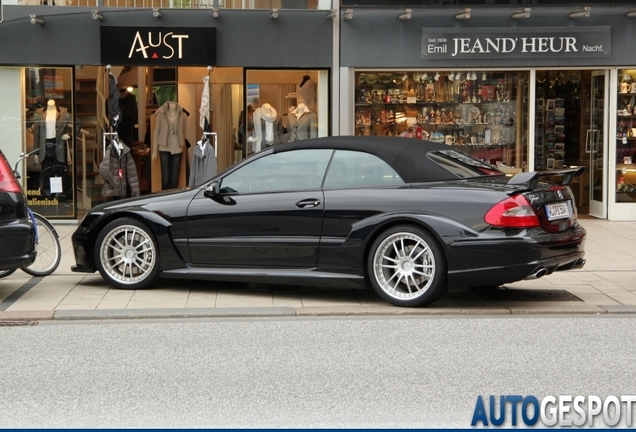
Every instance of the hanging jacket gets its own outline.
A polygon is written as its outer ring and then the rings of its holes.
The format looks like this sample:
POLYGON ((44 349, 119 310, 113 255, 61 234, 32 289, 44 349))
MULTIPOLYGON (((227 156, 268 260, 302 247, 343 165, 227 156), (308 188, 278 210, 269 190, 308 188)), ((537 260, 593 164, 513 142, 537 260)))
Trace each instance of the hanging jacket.
POLYGON ((119 123, 120 119, 119 96, 119 92, 117 88, 117 80, 112 73, 109 72, 109 116, 110 126, 112 126, 113 130, 116 130, 117 126, 119 123))
POLYGON ((205 76, 203 80, 204 85, 201 98, 201 103, 199 111, 200 114, 199 123, 200 126, 204 132, 209 132, 210 120, 209 88, 209 76, 205 76))
POLYGON ((213 147, 207 139, 204 145, 205 150, 203 151, 198 143, 194 148, 188 185, 191 186, 198 186, 212 179, 217 173, 217 160, 215 156, 213 147))
POLYGON ((132 197, 140 195, 140 190, 138 176, 133 158, 129 147, 120 142, 122 148, 119 154, 116 148, 116 141, 112 140, 106 150, 104 157, 99 167, 100 173, 104 181, 103 196, 126 197, 130 186, 130 192, 132 197))

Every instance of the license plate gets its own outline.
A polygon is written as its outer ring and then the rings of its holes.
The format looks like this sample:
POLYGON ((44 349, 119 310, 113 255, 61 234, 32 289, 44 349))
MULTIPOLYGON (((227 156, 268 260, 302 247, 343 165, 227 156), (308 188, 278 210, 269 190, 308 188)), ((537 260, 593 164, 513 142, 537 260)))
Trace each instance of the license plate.
POLYGON ((570 209, 567 203, 563 202, 561 203, 549 204, 545 206, 548 220, 550 221, 567 218, 571 217, 570 209))

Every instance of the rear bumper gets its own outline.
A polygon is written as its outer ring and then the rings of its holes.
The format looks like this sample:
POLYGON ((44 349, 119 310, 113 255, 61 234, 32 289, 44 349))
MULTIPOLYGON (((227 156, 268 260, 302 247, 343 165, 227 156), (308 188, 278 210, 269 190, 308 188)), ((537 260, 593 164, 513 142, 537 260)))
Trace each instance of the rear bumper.
POLYGON ((34 229, 32 223, 25 221, 14 221, 16 222, 7 223, 0 225, 0 269, 9 270, 27 267, 32 264, 36 256, 34 229))
POLYGON ((448 277, 449 286, 466 286, 471 287, 504 284, 551 274, 556 271, 565 271, 580 268, 585 264, 585 255, 584 248, 586 232, 583 228, 577 228, 561 234, 544 234, 528 233, 522 236, 496 239, 461 241, 452 244, 449 252, 452 256, 449 261, 456 263, 462 263, 458 267, 449 268, 448 277))

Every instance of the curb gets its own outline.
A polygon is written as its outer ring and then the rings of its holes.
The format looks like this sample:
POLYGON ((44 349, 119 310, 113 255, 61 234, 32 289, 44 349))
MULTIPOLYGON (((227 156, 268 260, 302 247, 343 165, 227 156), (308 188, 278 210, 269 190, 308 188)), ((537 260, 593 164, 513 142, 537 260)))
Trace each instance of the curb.
POLYGON ((123 319, 155 319, 178 318, 240 318, 263 317, 287 317, 296 315, 294 309, 290 307, 253 307, 249 308, 194 308, 190 309, 184 308, 148 309, 108 310, 72 310, 54 311, 52 318, 54 320, 90 320, 123 319))
POLYGON ((164 319, 213 318, 233 318, 320 317, 360 317, 385 316, 402 317, 459 316, 463 317, 476 316, 517 316, 540 315, 636 315, 636 306, 612 305, 599 306, 585 305, 576 308, 550 307, 533 307, 529 305, 510 305, 510 307, 486 308, 395 308, 382 306, 353 308, 347 307, 244 307, 212 308, 177 308, 90 310, 23 311, 0 311, 0 322, 29 321, 69 321, 94 320, 164 319))

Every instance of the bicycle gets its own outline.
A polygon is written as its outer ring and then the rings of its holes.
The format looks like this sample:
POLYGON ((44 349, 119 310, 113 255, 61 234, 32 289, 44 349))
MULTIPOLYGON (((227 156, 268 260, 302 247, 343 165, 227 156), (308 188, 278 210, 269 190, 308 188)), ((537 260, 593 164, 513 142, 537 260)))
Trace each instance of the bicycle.
MULTIPOLYGON (((35 228, 35 248, 37 253, 34 262, 30 265, 20 269, 28 274, 34 276, 47 276, 53 273, 59 265, 61 260, 61 246, 58 233, 50 222, 43 216, 33 211, 27 207, 28 216, 35 228)), ((40 149, 35 149, 28 153, 21 153, 14 167, 14 174, 18 180, 21 176, 18 169, 19 163, 38 152, 40 149)), ((16 269, 10 270, 0 270, 0 278, 6 277, 14 273, 16 269)))

